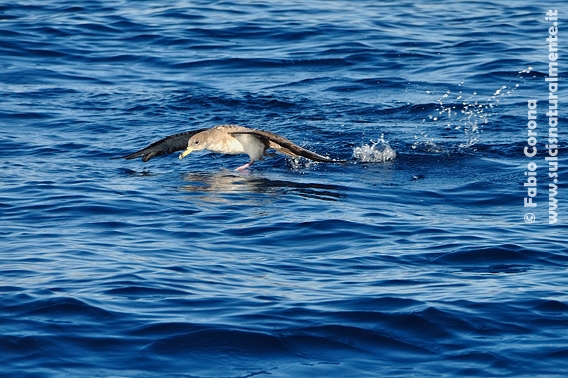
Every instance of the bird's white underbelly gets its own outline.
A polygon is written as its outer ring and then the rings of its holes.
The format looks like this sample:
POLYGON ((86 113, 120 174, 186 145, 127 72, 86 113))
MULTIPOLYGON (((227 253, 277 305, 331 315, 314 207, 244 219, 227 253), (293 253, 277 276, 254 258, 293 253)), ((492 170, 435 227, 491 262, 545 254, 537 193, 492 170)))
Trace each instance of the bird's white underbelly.
POLYGON ((209 150, 217 153, 232 154, 241 154, 245 153, 242 145, 239 141, 231 137, 212 144, 208 148, 209 150))
POLYGON ((208 147, 209 150, 214 152, 228 154, 247 154, 253 160, 259 160, 264 156, 265 146, 258 137, 250 134, 238 134, 231 137, 227 138, 220 142, 213 144, 208 147))
POLYGON ((252 134, 235 134, 233 139, 234 139, 241 145, 242 151, 248 155, 253 161, 260 160, 263 158, 266 148, 265 144, 256 136, 252 134))

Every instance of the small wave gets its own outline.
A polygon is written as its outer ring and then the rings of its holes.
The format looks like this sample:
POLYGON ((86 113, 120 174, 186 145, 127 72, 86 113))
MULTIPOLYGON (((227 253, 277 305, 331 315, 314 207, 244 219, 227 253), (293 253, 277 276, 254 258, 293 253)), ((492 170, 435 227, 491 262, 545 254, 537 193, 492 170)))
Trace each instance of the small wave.
POLYGON ((395 151, 384 138, 384 135, 381 135, 381 137, 378 141, 374 142, 371 140, 371 145, 365 145, 353 148, 353 157, 357 160, 361 162, 367 163, 372 162, 384 162, 396 159, 396 153, 395 151))

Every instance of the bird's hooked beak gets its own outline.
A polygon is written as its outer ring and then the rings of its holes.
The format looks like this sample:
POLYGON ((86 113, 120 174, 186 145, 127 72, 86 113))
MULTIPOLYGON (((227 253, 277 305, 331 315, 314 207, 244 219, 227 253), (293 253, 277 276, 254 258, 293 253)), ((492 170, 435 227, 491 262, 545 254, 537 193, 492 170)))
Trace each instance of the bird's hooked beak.
POLYGON ((179 155, 179 159, 181 160, 186 156, 190 154, 193 150, 193 148, 189 147, 184 151, 184 152, 179 155))

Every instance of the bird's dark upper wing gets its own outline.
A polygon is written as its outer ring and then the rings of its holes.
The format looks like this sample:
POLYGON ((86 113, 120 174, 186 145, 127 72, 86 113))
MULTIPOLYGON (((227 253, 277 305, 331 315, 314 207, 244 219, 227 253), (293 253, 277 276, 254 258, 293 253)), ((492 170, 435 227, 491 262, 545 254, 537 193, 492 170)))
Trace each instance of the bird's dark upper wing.
POLYGON ((268 140, 278 146, 270 146, 276 150, 288 155, 296 157, 299 156, 319 162, 345 162, 342 160, 338 160, 329 158, 303 148, 283 137, 277 134, 261 130, 251 129, 252 130, 230 132, 230 134, 252 134, 268 140))
POLYGON ((142 156, 142 160, 145 162, 156 156, 162 155, 166 153, 172 153, 176 151, 187 149, 189 139, 194 135, 208 129, 199 129, 201 130, 189 131, 168 136, 152 144, 145 148, 124 157, 126 159, 133 159, 142 156))

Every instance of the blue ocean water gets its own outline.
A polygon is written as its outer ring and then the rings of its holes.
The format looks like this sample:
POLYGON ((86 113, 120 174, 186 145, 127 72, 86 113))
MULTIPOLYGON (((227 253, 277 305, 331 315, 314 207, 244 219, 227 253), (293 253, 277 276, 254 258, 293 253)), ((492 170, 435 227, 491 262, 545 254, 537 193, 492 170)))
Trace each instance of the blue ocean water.
MULTIPOLYGON (((319 376, 564 376, 568 368, 568 263, 564 116, 559 119, 558 223, 549 225, 549 169, 545 160, 548 131, 548 30, 547 9, 559 9, 559 76, 568 77, 563 51, 568 51, 562 26, 568 10, 564 3, 541 5, 527 1, 441 2, 389 1, 278 2, 196 1, 62 1, 27 0, 0 4, 0 376, 37 377, 77 376, 290 377, 319 376), (146 162, 117 159, 167 135, 232 122, 276 132, 320 154, 349 161, 345 164, 321 164, 275 156, 240 173, 232 171, 248 158, 196 152, 182 161, 172 154, 146 162), (528 162, 537 163, 538 190, 534 223, 524 222, 528 162), (527 156, 527 100, 538 100, 538 155, 527 156)), ((562 115, 568 93, 560 80, 558 93, 562 115)))

